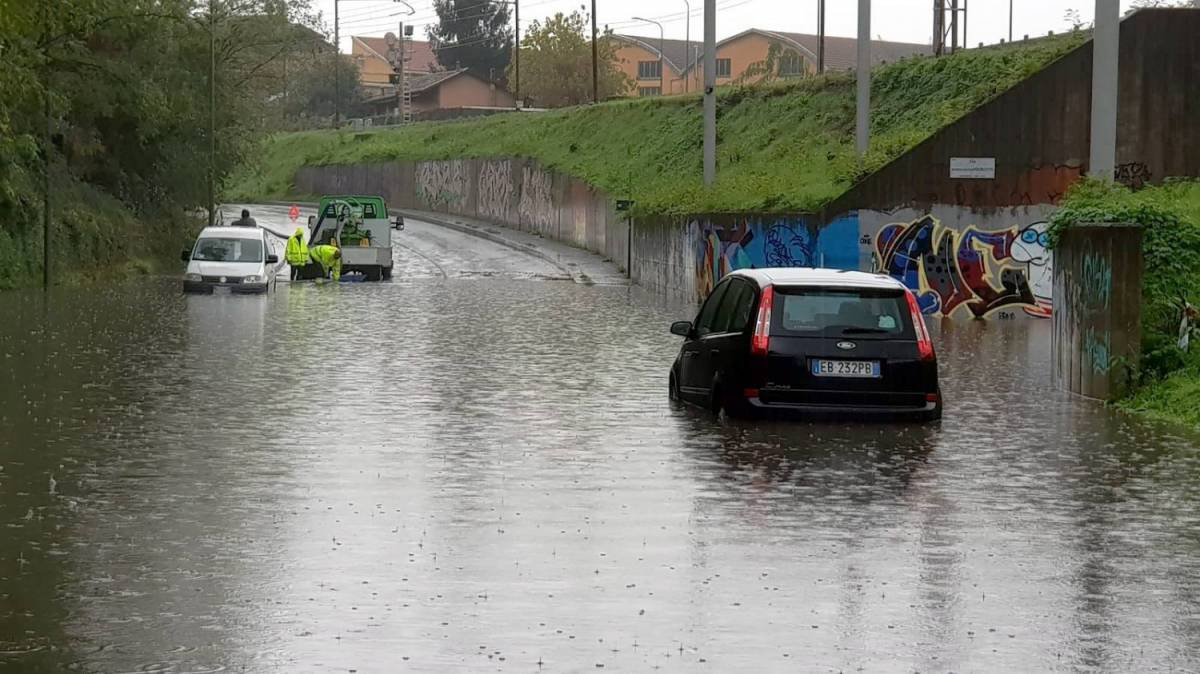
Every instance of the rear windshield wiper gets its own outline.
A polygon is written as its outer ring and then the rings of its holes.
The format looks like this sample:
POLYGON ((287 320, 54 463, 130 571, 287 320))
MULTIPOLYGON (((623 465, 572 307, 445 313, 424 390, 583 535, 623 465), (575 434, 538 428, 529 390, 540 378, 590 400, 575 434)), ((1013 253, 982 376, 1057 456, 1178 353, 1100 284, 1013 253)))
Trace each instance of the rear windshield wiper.
POLYGON ((862 327, 858 328, 846 328, 842 330, 843 335, 856 334, 887 334, 893 332, 892 330, 877 328, 867 328, 862 327))

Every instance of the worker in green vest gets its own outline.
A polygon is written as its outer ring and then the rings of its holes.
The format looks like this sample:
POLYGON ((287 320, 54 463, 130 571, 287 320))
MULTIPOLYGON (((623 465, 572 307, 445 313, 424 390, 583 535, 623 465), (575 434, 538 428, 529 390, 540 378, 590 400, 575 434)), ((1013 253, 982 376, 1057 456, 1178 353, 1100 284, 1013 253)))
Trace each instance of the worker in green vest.
POLYGON ((308 248, 305 242, 305 231, 303 227, 297 227, 293 236, 288 239, 286 247, 286 259, 291 268, 291 280, 295 281, 299 279, 303 268, 309 264, 310 260, 308 248))
POLYGON ((309 248, 309 253, 312 260, 321 265, 324 276, 332 275, 332 279, 336 281, 340 280, 342 252, 339 248, 332 245, 317 245, 309 248))

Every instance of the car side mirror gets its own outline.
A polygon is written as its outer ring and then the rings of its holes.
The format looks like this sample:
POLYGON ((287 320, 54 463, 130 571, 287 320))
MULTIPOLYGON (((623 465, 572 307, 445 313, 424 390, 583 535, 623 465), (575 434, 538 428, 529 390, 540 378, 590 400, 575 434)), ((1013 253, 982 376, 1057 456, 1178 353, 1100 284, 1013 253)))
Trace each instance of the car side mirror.
POLYGON ((396 216, 393 221, 393 228, 401 232, 404 228, 404 221, 402 216, 396 216))
POLYGON ((279 261, 278 255, 271 254, 267 256, 266 261, 267 264, 277 264, 279 261))
POLYGON ((670 328, 670 333, 683 337, 690 337, 692 330, 692 324, 688 321, 677 321, 672 324, 670 328))
POLYGON ((191 255, 191 250, 182 250, 180 256, 181 261, 187 262, 190 261, 191 255))

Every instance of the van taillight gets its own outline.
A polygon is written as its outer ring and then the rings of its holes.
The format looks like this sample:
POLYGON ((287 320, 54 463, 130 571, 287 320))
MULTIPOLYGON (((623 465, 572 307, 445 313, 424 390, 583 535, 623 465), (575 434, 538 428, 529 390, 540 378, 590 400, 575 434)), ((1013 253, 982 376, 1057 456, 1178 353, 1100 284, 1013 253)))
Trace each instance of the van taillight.
POLYGON ((769 350, 771 315, 774 294, 773 286, 767 286, 762 292, 756 321, 751 343, 751 355, 767 356, 769 350))
POLYGON ((906 291, 907 300, 917 338, 919 355, 921 360, 931 360, 935 359, 935 354, 932 342, 926 325, 924 316, 921 311, 916 299, 912 291, 906 291))

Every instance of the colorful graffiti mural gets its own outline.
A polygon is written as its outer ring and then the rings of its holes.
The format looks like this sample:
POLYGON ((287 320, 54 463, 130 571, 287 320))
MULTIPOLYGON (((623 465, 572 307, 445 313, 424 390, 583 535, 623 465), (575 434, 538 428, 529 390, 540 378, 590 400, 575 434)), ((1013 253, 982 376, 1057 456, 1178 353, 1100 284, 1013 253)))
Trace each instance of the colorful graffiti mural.
POLYGON ((995 231, 983 231, 971 226, 960 229, 945 227, 933 216, 926 215, 910 222, 887 224, 875 236, 875 270, 890 274, 917 292, 918 303, 924 313, 951 316, 962 307, 974 317, 984 317, 1000 309, 1019 310, 1034 317, 1049 317, 1052 309, 1052 268, 1045 222, 995 231))
POLYGON ((706 297, 723 276, 735 270, 771 267, 825 267, 858 270, 858 214, 850 213, 822 227, 817 226, 802 216, 767 218, 750 216, 732 219, 727 225, 712 219, 690 221, 687 239, 696 242, 696 289, 699 297, 706 297))

